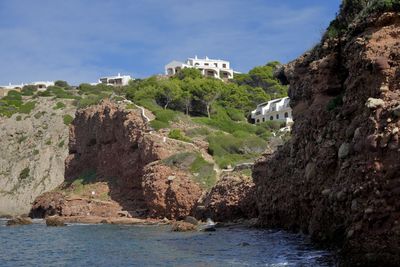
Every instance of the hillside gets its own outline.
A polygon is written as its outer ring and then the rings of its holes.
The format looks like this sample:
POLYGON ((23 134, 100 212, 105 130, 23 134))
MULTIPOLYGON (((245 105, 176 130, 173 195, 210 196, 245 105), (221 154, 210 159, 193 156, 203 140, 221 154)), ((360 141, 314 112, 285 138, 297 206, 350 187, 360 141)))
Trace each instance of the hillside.
MULTIPOLYGON (((81 110, 99 104, 105 99, 109 99, 121 109, 127 112, 141 113, 144 105, 150 136, 158 140, 171 140, 192 149, 179 151, 169 158, 164 158, 166 167, 183 170, 204 190, 209 190, 216 182, 224 169, 232 170, 235 165, 243 163, 251 163, 269 147, 273 148, 288 138, 287 134, 278 132, 280 125, 275 122, 256 126, 249 123, 246 117, 251 109, 260 101, 266 101, 272 97, 266 92, 284 95, 287 89, 272 77, 276 64, 268 64, 264 67, 258 67, 254 73, 240 75, 239 80, 226 83, 218 80, 202 78, 195 72, 183 72, 169 79, 153 77, 143 80, 139 80, 125 87, 82 84, 76 89, 63 82, 57 86, 50 87, 44 92, 39 92, 32 86, 24 86, 21 93, 11 92, 0 101, 0 124, 3 128, 0 146, 6 148, 2 158, 0 181, 2 185, 0 211, 0 215, 14 215, 28 212, 32 201, 43 192, 59 190, 64 178, 76 180, 75 184, 67 190, 61 189, 69 196, 77 197, 75 187, 79 188, 78 196, 83 197, 93 190, 102 192, 101 200, 109 200, 110 189, 100 182, 93 185, 85 185, 86 179, 106 178, 90 169, 90 160, 84 161, 85 172, 69 172, 71 168, 64 169, 64 160, 68 166, 68 140, 73 134, 73 127, 68 131, 68 127, 77 113, 81 115, 81 110), (250 84, 257 80, 258 84, 250 84)), ((84 142, 86 133, 94 131, 89 123, 76 142, 84 142)), ((242 175, 250 176, 249 170, 245 170, 242 175)), ((117 197, 120 204, 127 201, 117 197)), ((110 177, 117 175, 109 172, 110 177)))
POLYGON ((313 240, 323 245, 340 248, 340 263, 344 266, 396 266, 400 265, 399 236, 399 178, 400 164, 399 143, 400 59, 400 18, 398 13, 400 5, 398 1, 343 1, 341 11, 336 20, 332 23, 320 44, 283 68, 279 76, 290 83, 289 92, 294 119, 292 139, 274 154, 266 155, 255 164, 253 175, 257 189, 257 201, 260 214, 260 222, 266 227, 279 227, 310 234, 313 240))

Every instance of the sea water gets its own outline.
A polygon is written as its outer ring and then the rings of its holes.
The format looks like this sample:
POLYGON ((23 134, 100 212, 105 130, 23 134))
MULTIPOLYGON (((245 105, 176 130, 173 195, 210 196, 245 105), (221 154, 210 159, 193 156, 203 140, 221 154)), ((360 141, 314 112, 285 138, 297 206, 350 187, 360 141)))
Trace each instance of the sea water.
POLYGON ((225 228, 220 228, 215 232, 189 232, 185 233, 171 232, 169 226, 144 226, 71 224, 65 227, 47 227, 43 221, 37 221, 32 225, 7 227, 4 220, 0 220, 0 266, 275 266, 334 266, 334 256, 329 252, 316 249, 304 236, 280 231, 253 229, 239 227, 225 228))

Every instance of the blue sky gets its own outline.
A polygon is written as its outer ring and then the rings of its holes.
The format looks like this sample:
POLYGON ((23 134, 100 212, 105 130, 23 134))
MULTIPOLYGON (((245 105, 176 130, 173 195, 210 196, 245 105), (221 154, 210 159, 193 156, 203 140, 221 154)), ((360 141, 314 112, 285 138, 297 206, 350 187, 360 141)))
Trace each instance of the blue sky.
POLYGON ((195 55, 230 60, 234 69, 243 72, 272 60, 278 60, 285 63, 296 58, 319 41, 324 30, 338 11, 340 0, 181 0, 0 0, 0 84, 63 79, 73 84, 96 81, 99 76, 120 72, 138 77, 144 77, 163 72, 163 66, 171 60, 184 60, 195 55))

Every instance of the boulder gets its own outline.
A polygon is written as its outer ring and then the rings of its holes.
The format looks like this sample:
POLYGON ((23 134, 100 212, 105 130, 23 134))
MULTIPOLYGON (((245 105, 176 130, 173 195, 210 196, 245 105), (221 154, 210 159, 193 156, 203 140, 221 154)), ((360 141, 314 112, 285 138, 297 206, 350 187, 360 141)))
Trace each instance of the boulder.
POLYGON ((197 227, 191 223, 186 222, 182 221, 178 221, 172 224, 172 231, 177 232, 182 232, 193 231, 197 230, 197 227))
POLYGON ((368 98, 367 103, 366 101, 366 106, 370 109, 375 109, 379 107, 382 107, 385 103, 382 99, 372 98, 368 98))
POLYGON ((198 225, 199 223, 197 219, 191 216, 186 216, 184 220, 184 222, 186 222, 194 225, 198 225))
POLYGON ((6 225, 9 226, 25 225, 29 225, 33 223, 32 222, 31 218, 27 217, 16 217, 7 221, 6 225))
POLYGON ((61 217, 57 216, 54 216, 46 218, 46 225, 51 227, 55 227, 66 226, 66 225, 61 217))

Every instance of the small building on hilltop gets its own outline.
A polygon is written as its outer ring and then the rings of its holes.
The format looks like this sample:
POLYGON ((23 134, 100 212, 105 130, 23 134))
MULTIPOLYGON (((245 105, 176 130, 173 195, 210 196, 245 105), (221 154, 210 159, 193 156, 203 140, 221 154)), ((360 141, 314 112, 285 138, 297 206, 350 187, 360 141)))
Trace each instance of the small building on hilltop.
POLYGON ((172 76, 179 72, 181 69, 188 68, 195 68, 201 71, 202 75, 206 77, 211 77, 221 79, 233 79, 234 70, 230 66, 230 62, 228 61, 217 59, 210 59, 206 57, 202 59, 196 56, 193 58, 188 58, 184 64, 184 62, 176 61, 175 60, 165 65, 165 75, 172 76))
POLYGON ((32 85, 36 86, 37 90, 40 91, 46 91, 49 86, 54 86, 55 84, 54 82, 50 81, 41 81, 37 82, 33 82, 28 85, 32 85))
POLYGON ((117 76, 101 77, 98 84, 102 84, 114 86, 125 86, 129 84, 129 81, 133 80, 131 76, 129 75, 121 75, 119 72, 117 76))
POLYGON ((284 122, 288 127, 293 123, 292 110, 289 104, 290 100, 289 97, 283 97, 285 98, 276 99, 260 104, 259 104, 255 110, 251 112, 251 117, 254 123, 260 123, 268 121, 275 121, 284 122))
POLYGON ((4 86, 0 86, 0 96, 2 97, 7 95, 9 91, 13 90, 17 91, 21 91, 22 90, 24 86, 32 85, 36 87, 38 91, 46 91, 49 86, 54 86, 54 82, 50 81, 39 81, 37 82, 33 82, 25 84, 24 83, 20 84, 13 84, 9 83, 9 84, 4 86))

